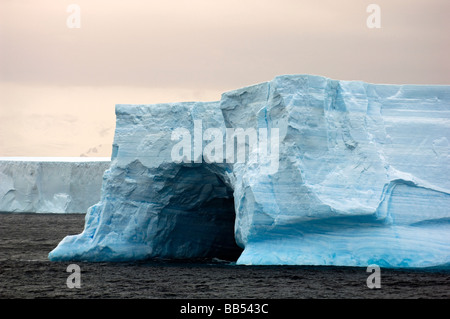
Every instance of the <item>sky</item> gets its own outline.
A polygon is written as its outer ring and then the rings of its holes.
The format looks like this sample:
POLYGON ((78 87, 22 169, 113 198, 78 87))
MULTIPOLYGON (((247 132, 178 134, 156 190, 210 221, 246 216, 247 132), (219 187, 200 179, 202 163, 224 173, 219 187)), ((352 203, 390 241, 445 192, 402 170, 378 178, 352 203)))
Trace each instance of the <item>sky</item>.
POLYGON ((217 101, 223 92, 266 81, 283 74, 314 74, 342 80, 359 80, 373 83, 450 85, 450 18, 450 0, 411 0, 405 1, 365 0, 168 0, 162 1, 126 0, 0 0, 0 156, 110 156, 115 126, 115 103, 146 104, 185 101, 217 101), (369 28, 367 22, 374 12, 366 10, 371 3, 380 7, 379 28, 369 28), (79 16, 72 9, 73 3, 79 10, 79 16))

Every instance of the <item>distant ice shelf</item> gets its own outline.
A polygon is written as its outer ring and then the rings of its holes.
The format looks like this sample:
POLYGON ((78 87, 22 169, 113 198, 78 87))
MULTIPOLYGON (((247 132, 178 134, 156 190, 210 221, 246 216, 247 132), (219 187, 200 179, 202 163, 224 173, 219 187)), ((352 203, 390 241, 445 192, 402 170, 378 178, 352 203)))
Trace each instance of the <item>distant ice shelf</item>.
POLYGON ((66 157, 0 157, 0 212, 25 212, 48 213, 85 213, 88 208, 100 200, 102 180, 104 171, 110 167, 110 158, 66 157))
MULTIPOLYGON (((84 231, 78 235, 65 237, 48 256, 52 260, 126 261, 155 257, 176 258, 214 257, 236 259, 238 264, 269 265, 277 264, 365 266, 372 264, 387 267, 428 267, 450 265, 450 86, 370 84, 356 81, 342 81, 308 75, 283 75, 270 81, 224 93, 220 101, 116 106, 116 126, 111 167, 105 172, 100 201, 88 209, 84 231), (279 130, 278 166, 276 171, 267 170, 267 162, 256 157, 257 151, 248 154, 248 161, 219 163, 207 161, 193 151, 192 162, 175 162, 171 152, 178 141, 173 139, 172 132, 178 127, 194 133, 196 124, 201 122, 203 131, 218 128, 224 132, 231 128, 279 130)), ((203 146, 211 141, 204 137, 203 146)))
POLYGON ((28 162, 110 162, 110 157, 0 157, 0 161, 7 161, 28 162))

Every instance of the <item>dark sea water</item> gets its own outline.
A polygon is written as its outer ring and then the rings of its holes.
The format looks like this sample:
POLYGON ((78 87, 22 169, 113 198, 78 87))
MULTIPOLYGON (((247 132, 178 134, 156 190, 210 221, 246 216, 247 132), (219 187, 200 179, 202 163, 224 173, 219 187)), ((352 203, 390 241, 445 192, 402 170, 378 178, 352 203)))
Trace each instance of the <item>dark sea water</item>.
POLYGON ((423 270, 381 269, 381 289, 369 289, 365 283, 369 274, 365 268, 353 267, 281 266, 238 266, 229 261, 215 260, 180 261, 176 262, 157 260, 123 263, 97 263, 75 262, 81 269, 81 288, 67 288, 66 280, 70 274, 66 270, 70 262, 50 262, 46 256, 67 234, 79 234, 84 229, 84 214, 18 214, 0 213, 0 299, 50 298, 55 299, 80 298, 115 298, 124 299, 131 298, 186 299, 236 298, 281 299, 329 298, 338 299, 356 298, 361 299, 408 299, 413 298, 450 299, 450 270, 423 270))

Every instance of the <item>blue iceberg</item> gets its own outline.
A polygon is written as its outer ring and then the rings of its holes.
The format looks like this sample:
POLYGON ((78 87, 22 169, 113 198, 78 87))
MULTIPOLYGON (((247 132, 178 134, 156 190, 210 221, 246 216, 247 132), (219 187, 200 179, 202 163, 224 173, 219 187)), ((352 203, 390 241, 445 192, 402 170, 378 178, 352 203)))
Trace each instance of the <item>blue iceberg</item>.
POLYGON ((175 258, 215 257, 237 259, 237 264, 256 265, 321 265, 405 267, 430 267, 450 264, 450 115, 450 86, 372 84, 356 81, 341 81, 312 75, 284 75, 267 82, 227 92, 217 102, 191 102, 145 105, 116 105, 116 127, 111 165, 104 175, 100 202, 88 209, 84 232, 64 238, 49 255, 50 260, 125 261, 156 257, 175 258), (236 160, 244 151, 245 161, 236 160))

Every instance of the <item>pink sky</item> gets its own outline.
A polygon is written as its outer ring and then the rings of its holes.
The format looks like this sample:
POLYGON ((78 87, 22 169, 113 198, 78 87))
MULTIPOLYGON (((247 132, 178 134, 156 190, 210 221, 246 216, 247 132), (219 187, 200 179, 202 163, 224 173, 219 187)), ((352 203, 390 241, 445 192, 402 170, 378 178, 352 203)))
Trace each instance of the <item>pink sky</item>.
POLYGON ((99 153, 90 153, 95 156, 109 156, 115 125, 114 104, 119 103, 152 103, 194 100, 204 101, 220 99, 220 94, 225 91, 269 80, 280 74, 315 74, 343 80, 360 80, 375 83, 450 84, 450 65, 449 60, 450 0, 375 1, 345 0, 302 1, 298 0, 258 1, 172 0, 165 1, 71 0, 1 0, 0 5, 0 156, 77 156, 100 144, 99 153), (366 7, 373 2, 381 7, 381 29, 368 29, 366 7), (69 29, 65 23, 69 15, 65 9, 73 2, 81 8, 81 28, 69 29))

